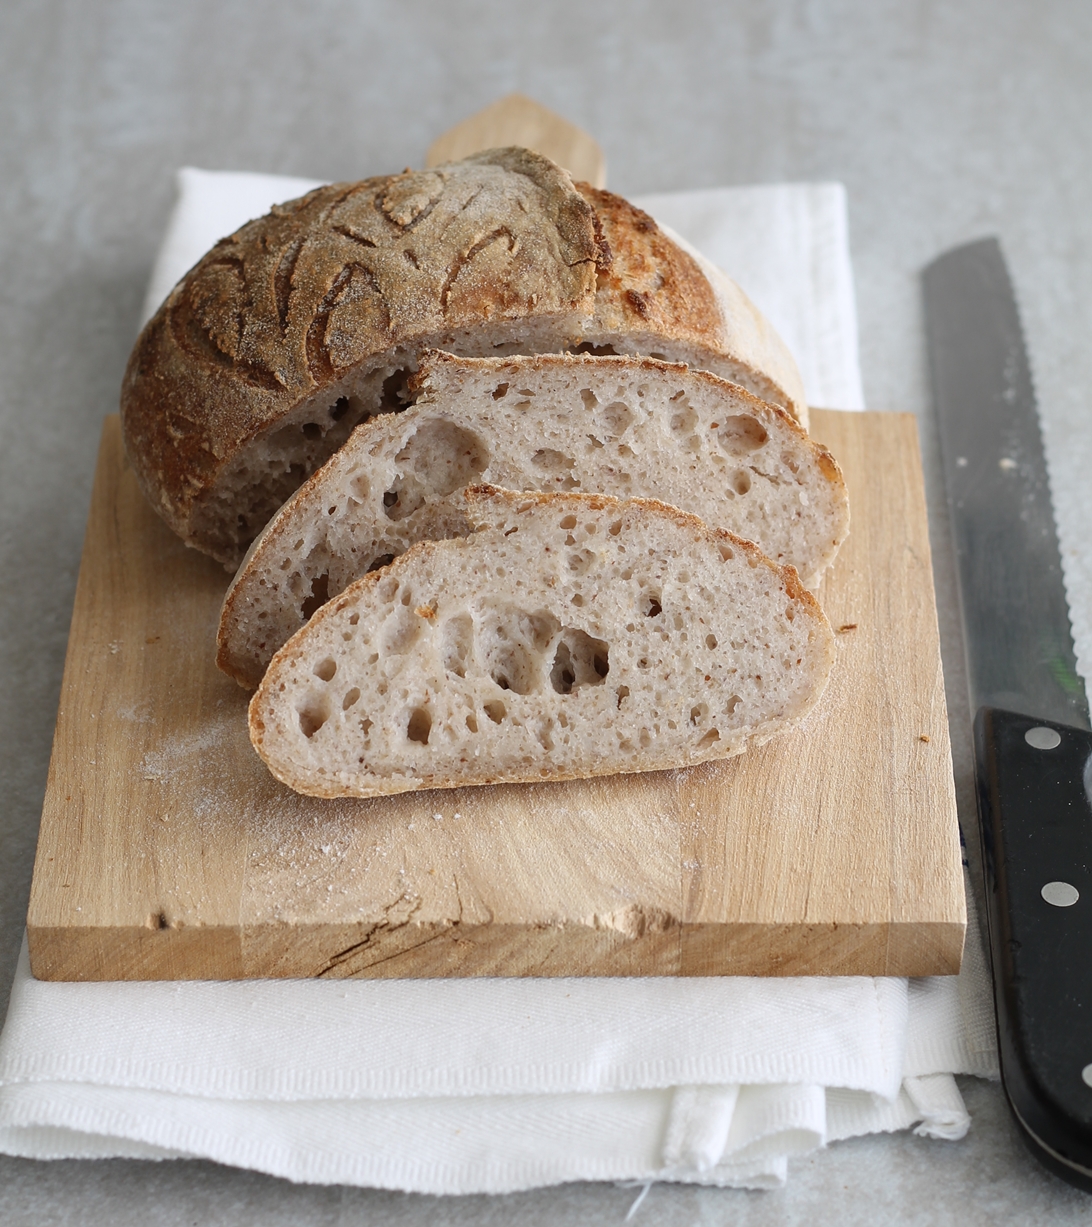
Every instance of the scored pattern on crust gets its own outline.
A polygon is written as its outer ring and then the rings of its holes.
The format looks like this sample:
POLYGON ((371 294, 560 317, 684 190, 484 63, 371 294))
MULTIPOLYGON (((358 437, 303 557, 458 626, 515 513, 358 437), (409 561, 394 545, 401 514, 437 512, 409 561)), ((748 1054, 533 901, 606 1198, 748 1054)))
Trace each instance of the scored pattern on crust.
MULTIPOLYGON (((251 438, 373 356, 418 338, 494 321, 591 313, 597 273, 607 258, 593 211, 560 167, 524 149, 494 150, 451 166, 323 187, 279 207, 218 243, 174 289, 137 342, 122 387, 122 413, 128 451, 146 492, 176 530, 189 537, 191 506, 215 483, 223 467, 251 438)), ((300 481, 323 456, 300 455, 300 481)), ((326 420, 315 425, 325 435, 326 420)))

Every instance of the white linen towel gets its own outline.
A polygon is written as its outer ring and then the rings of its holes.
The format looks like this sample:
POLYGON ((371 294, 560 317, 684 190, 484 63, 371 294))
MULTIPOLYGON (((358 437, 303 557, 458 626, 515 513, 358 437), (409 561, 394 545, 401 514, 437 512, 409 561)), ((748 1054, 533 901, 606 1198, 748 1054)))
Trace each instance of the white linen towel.
MULTIPOLYGON (((672 1180, 761 1189, 785 1182, 790 1158, 844 1137, 910 1128, 934 1137, 961 1138, 970 1123, 952 1073, 997 1076, 989 983, 973 915, 961 976, 921 980, 853 978, 760 978, 389 981, 287 981, 69 984, 35 982, 23 951, 0 1044, 0 1151, 30 1157, 204 1157, 301 1181, 352 1184, 435 1193, 500 1192, 574 1180, 672 1180)), ((735 276, 783 335, 799 360, 810 404, 862 408, 844 190, 830 184, 721 189, 650 197, 638 202, 735 276)), ((179 174, 180 197, 149 286, 147 315, 212 241, 279 201, 315 187, 313 181, 187 169, 179 174)))

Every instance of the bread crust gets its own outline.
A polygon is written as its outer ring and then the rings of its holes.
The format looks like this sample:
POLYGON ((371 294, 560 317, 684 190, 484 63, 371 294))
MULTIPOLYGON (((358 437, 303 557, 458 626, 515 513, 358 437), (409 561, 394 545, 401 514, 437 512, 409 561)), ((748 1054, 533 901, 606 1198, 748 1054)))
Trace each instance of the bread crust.
POLYGON ((120 395, 126 451, 148 500, 183 540, 235 569, 247 547, 282 502, 344 442, 354 425, 369 415, 401 407, 401 388, 423 349, 440 348, 475 356, 606 346, 616 353, 655 353, 712 370, 806 420, 798 373, 784 345, 741 291, 670 238, 650 217, 615 195, 580 184, 546 158, 523 149, 509 147, 436 168, 323 187, 280 206, 216 244, 177 285, 145 328, 130 357, 120 395))
POLYGON ((771 404, 783 409, 807 429, 807 405, 798 369, 786 345, 741 289, 672 231, 658 225, 652 217, 618 195, 578 181, 577 188, 595 210, 611 255, 610 266, 599 272, 593 333, 643 338, 644 346, 639 350, 625 348, 624 353, 645 352, 654 357, 664 357, 654 351, 658 339, 691 352, 673 352, 671 360, 685 360, 740 385, 771 404))
POLYGON ((174 530, 189 538, 193 503, 214 483, 221 467, 251 438, 366 358, 401 343, 495 317, 516 318, 591 310, 597 269, 606 258, 592 209, 574 188, 568 175, 547 159, 523 149, 501 149, 435 169, 330 185, 281 205, 218 243, 178 284, 141 334, 123 379, 121 409, 127 449, 143 488, 174 530))

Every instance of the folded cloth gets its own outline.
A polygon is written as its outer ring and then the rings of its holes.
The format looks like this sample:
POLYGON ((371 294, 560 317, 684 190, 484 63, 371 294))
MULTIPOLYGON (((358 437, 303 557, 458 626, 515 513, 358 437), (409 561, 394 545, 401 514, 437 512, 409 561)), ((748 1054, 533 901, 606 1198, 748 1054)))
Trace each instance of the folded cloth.
MULTIPOLYGON (((970 1123, 952 1073, 997 1076, 989 984, 973 913, 963 970, 957 978, 756 978, 386 981, 289 981, 71 984, 35 982, 23 951, 0 1044, 0 1151, 30 1157, 204 1157, 301 1181, 353 1184, 435 1193, 500 1192, 574 1180, 671 1180, 762 1189, 785 1182, 790 1158, 844 1137, 912 1128, 935 1138, 961 1138, 970 1123)), ((844 193, 840 185, 782 185, 661 195, 638 202, 734 275, 798 354, 810 404, 862 407, 844 193)), ((148 314, 211 242, 275 203, 316 186, 310 181, 185 169, 179 175, 180 196, 148 291, 148 314)))

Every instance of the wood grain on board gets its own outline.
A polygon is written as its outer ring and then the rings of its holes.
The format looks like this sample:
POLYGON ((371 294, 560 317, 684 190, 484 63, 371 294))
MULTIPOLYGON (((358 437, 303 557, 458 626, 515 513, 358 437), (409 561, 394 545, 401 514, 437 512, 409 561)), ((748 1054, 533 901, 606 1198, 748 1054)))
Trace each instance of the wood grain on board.
POLYGON ((813 431, 840 459, 849 484, 853 516, 850 536, 818 593, 837 634, 838 658, 825 696, 802 730, 735 759, 687 770, 559 783, 426 792, 381 799, 325 801, 298 796, 272 779, 248 743, 245 693, 213 665, 215 629, 228 574, 175 538, 143 500, 123 453, 116 417, 105 426, 73 616, 28 917, 31 968, 40 979, 71 980, 294 976, 417 977, 492 975, 944 974, 959 970, 965 924, 962 876, 916 424, 909 415, 813 411, 813 431))
POLYGON ((429 148, 425 165, 430 168, 446 162, 459 160, 486 149, 515 145, 526 147, 544 155, 568 170, 574 179, 583 180, 598 188, 606 186, 606 166, 601 148, 590 134, 528 97, 515 93, 500 99, 438 137, 429 148))

